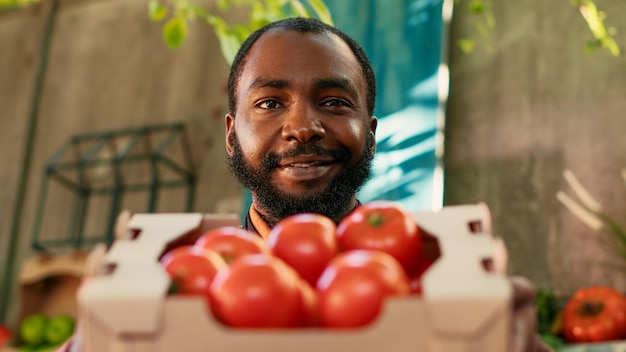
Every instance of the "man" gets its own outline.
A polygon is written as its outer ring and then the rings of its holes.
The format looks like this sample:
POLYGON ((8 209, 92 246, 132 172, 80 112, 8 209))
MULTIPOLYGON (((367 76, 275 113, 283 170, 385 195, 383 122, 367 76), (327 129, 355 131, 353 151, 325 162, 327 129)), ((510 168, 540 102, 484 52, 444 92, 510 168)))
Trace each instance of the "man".
POLYGON ((324 214, 337 222, 357 206, 356 192, 370 175, 375 146, 374 137, 377 121, 373 114, 376 90, 373 72, 369 62, 359 45, 340 31, 313 20, 292 19, 271 24, 254 33, 243 45, 232 66, 229 81, 229 103, 231 112, 226 117, 226 145, 232 171, 243 186, 251 190, 253 203, 245 226, 264 237, 272 226, 288 215, 306 211, 324 214))
MULTIPOLYGON (((375 149, 375 136, 377 120, 373 115, 376 90, 374 74, 368 59, 358 44, 348 36, 335 28, 313 19, 293 18, 273 23, 253 33, 243 44, 232 65, 228 85, 230 113, 226 115, 226 146, 231 170, 240 183, 251 191, 252 201, 244 226, 248 230, 256 233, 265 238, 273 225, 285 217, 299 212, 313 212, 323 214, 337 222, 357 206, 356 192, 369 176, 375 149)), ((532 284, 524 278, 515 277, 511 279, 514 295, 514 313, 511 352, 547 351, 535 333, 534 289, 532 284)))

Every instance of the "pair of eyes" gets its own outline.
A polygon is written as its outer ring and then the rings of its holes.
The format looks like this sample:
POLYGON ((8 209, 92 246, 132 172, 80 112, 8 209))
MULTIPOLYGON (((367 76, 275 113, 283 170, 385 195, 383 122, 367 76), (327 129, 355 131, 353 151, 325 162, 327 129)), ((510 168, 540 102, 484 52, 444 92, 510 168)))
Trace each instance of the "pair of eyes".
MULTIPOLYGON (((262 109, 270 110, 283 108, 284 104, 280 100, 268 98, 269 99, 264 99, 256 103, 255 107, 262 109)), ((353 105, 348 101, 344 99, 338 98, 331 98, 323 100, 319 104, 319 106, 326 107, 332 107, 330 108, 339 107, 352 107, 353 105)))

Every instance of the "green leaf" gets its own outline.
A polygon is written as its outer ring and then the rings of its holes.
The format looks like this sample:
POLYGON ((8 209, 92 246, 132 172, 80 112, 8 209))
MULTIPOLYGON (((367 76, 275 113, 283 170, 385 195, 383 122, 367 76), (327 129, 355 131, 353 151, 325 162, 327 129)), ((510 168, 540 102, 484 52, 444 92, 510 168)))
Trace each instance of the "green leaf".
POLYGON ((185 19, 181 17, 172 18, 164 25, 162 34, 166 44, 170 49, 174 50, 178 48, 184 42, 188 35, 188 27, 187 23, 185 19))
POLYGON ((485 7, 483 1, 481 0, 474 0, 470 2, 468 6, 468 11, 472 13, 480 14, 484 12, 485 11, 485 7))
POLYGON ((219 10, 224 12, 228 10, 230 2, 229 0, 216 0, 216 4, 219 10))
POLYGON ((549 333, 558 313, 557 298, 551 290, 546 288, 541 287, 536 290, 535 303, 537 318, 537 330, 540 334, 549 333))
POLYGON ((606 18, 606 13, 598 9, 594 1, 590 0, 582 0, 577 2, 581 14, 586 22, 589 29, 596 41, 593 46, 588 42, 585 47, 586 51, 590 52, 598 48, 605 48, 613 56, 620 56, 620 49, 618 44, 611 37, 611 31, 605 27, 604 21, 606 18))
POLYGON ((554 350, 557 350, 565 345, 565 342, 563 338, 549 333, 541 333, 540 336, 541 340, 548 345, 554 350))
POLYGON ((470 38, 459 38, 457 41, 457 45, 461 50, 463 53, 467 54, 473 52, 475 48, 476 43, 475 43, 474 39, 470 38))
POLYGON ((321 21, 326 23, 333 26, 333 22, 332 17, 330 11, 326 5, 323 0, 307 0, 309 4, 313 9, 321 21))
POLYGON ((255 3, 250 11, 250 17, 249 26, 254 30, 255 30, 265 25, 280 19, 280 16, 272 10, 271 6, 267 8, 260 3, 255 3))
POLYGON ((221 18, 219 17, 209 13, 203 13, 205 14, 201 14, 202 19, 209 25, 214 27, 219 20, 220 22, 221 18))
POLYGON ((251 34, 253 30, 250 26, 244 25, 235 25, 233 28, 232 32, 235 36, 239 42, 243 43, 244 40, 251 34))
POLYGON ((241 45, 241 43, 236 34, 221 27, 215 28, 217 37, 218 38, 222 54, 228 64, 231 65, 233 61, 235 56, 241 45))
POLYGON ((38 3, 42 0, 0 0, 0 10, 3 10, 15 8, 22 7, 30 5, 37 3, 38 3))
POLYGON ((257 4, 265 7, 267 13, 281 13, 282 11, 283 5, 280 0, 266 0, 264 1, 255 3, 257 4))
POLYGON ((289 17, 289 9, 291 6, 285 2, 277 1, 266 0, 264 1, 266 9, 266 16, 271 16, 277 19, 281 19, 289 17))
POLYGON ((587 40, 585 43, 585 51, 588 53, 594 52, 597 47, 597 42, 594 40, 587 40))
POLYGON ((149 17, 152 21, 156 21, 157 22, 163 20, 167 15, 167 8, 158 0, 150 0, 148 8, 149 17))
POLYGON ((180 292, 180 285, 175 281, 173 279, 170 285, 168 290, 168 294, 176 294, 180 292))
POLYGON ((620 56, 620 49, 618 45, 615 41, 611 40, 607 45, 607 50, 612 54, 610 55, 616 56, 614 57, 620 56))
POLYGON ((293 1, 289 2, 292 6, 294 16, 308 17, 312 17, 311 16, 304 5, 299 1, 293 1))

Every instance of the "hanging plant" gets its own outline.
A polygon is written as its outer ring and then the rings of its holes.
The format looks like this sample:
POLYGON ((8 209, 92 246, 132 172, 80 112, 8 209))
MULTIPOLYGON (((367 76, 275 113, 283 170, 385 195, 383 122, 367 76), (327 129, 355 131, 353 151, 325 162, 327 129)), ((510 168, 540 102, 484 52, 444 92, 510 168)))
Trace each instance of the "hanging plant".
POLYGON ((168 47, 173 50, 179 48, 184 42, 188 35, 188 24, 192 21, 199 19, 212 27, 218 39, 221 51, 227 63, 231 63, 242 42, 255 30, 265 25, 280 19, 297 16, 306 17, 315 17, 328 24, 333 24, 329 9, 322 0, 309 0, 305 1, 291 0, 216 0, 217 11, 212 12, 190 0, 149 0, 148 10, 150 19, 157 22, 165 21, 162 30, 163 39, 168 47), (227 22, 223 16, 233 5, 239 7, 246 6, 250 9, 248 22, 239 24, 227 22))

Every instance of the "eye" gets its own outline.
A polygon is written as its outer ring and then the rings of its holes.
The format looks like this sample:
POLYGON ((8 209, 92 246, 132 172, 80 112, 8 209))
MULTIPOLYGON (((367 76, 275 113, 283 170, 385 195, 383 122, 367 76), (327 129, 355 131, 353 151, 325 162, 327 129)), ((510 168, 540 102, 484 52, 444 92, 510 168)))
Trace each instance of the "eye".
POLYGON ((331 98, 333 99, 328 99, 324 101, 323 101, 321 105, 328 107, 351 107, 352 105, 351 103, 343 99, 335 98, 331 98))
POLYGON ((261 101, 255 105, 257 108, 264 109, 276 109, 281 107, 280 103, 276 100, 272 99, 267 99, 261 101))

